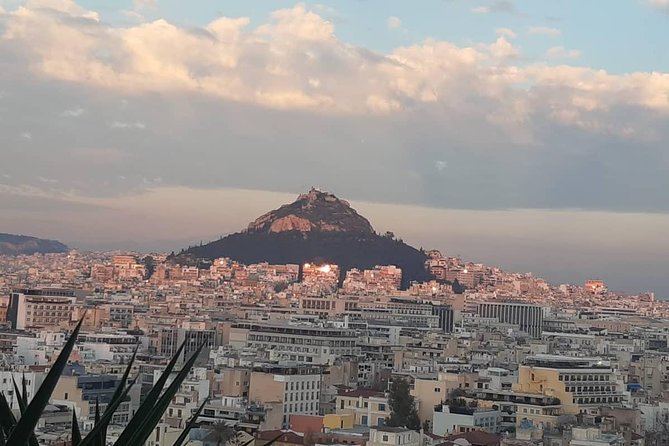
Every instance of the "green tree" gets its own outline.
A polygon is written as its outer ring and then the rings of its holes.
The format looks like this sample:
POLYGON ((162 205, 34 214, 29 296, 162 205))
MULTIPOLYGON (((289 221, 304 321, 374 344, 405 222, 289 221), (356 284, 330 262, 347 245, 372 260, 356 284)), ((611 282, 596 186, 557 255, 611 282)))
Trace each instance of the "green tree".
POLYGON ((405 427, 416 431, 420 431, 421 425, 416 408, 414 397, 410 395, 409 383, 405 379, 400 378, 393 380, 389 395, 389 403, 391 411, 390 415, 386 420, 386 425, 393 427, 405 427))
POLYGON ((463 294, 466 289, 466 287, 459 283, 458 279, 456 278, 453 283, 452 285, 452 289, 455 294, 463 294))

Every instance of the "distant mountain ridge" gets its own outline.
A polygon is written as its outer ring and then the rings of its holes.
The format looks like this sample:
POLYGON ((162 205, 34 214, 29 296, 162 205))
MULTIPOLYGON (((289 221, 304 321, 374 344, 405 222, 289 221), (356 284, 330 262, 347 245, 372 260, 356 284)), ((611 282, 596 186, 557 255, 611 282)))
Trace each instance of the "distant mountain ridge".
POLYGON ((429 280, 432 276, 425 270, 426 254, 406 244, 389 233, 382 235, 377 234, 368 220, 353 209, 347 201, 339 199, 335 195, 312 188, 307 194, 302 194, 292 203, 284 205, 259 217, 248 225, 247 229, 201 246, 192 247, 180 254, 177 259, 181 261, 200 259, 211 260, 221 257, 228 257, 246 264, 265 262, 281 264, 290 263, 304 264, 309 262, 332 263, 339 265, 343 276, 350 268, 368 269, 378 265, 395 265, 403 270, 403 288, 413 281, 429 280))
POLYGON ((69 248, 64 244, 55 240, 42 239, 30 236, 10 234, 6 233, 0 233, 0 255, 31 255, 37 253, 61 253, 69 251, 69 248))

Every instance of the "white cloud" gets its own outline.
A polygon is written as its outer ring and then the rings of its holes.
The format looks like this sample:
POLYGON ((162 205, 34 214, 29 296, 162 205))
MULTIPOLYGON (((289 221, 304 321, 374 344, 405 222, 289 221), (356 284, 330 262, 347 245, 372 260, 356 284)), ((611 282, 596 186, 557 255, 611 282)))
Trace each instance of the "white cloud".
POLYGON ((647 4, 651 7, 661 11, 668 12, 669 12, 669 0, 647 0, 647 4))
POLYGON ((498 28, 495 30, 498 35, 506 37, 512 39, 517 37, 517 35, 514 31, 509 28, 503 28, 505 27, 501 28, 498 28))
POLYGON ((402 24, 402 22, 398 17, 394 16, 390 16, 387 20, 387 27, 392 30, 396 30, 401 28, 402 24))
POLYGON ((139 121, 131 122, 114 121, 109 125, 113 129, 145 129, 146 125, 142 122, 139 121))
MULTIPOLYGON (((0 39, 0 45, 19 48, 30 62, 30 69, 43 77, 83 84, 129 96, 155 92, 185 93, 278 109, 313 110, 322 113, 357 114, 372 113, 407 113, 436 104, 468 111, 468 115, 488 122, 524 141, 532 141, 530 122, 534 115, 548 116, 560 123, 571 122, 580 127, 597 131, 606 125, 579 125, 583 103, 593 103, 598 110, 610 110, 613 105, 637 106, 664 113, 669 112, 669 75, 662 73, 634 73, 627 75, 612 75, 600 70, 565 66, 548 67, 541 63, 528 63, 519 58, 520 51, 508 41, 516 34, 508 28, 497 29, 499 36, 494 42, 483 42, 467 47, 430 39, 381 54, 350 45, 336 38, 334 25, 302 5, 274 12, 268 22, 250 29, 250 19, 219 17, 200 30, 185 29, 162 19, 121 28, 102 23, 92 26, 76 21, 61 20, 37 8, 26 5, 9 12, 6 18, 6 32, 0 39), (557 91, 555 98, 542 96, 557 91)), ((61 1, 62 12, 79 17, 97 18, 97 13, 88 11, 69 1, 61 1)), ((580 55, 579 51, 555 47, 547 51, 546 59, 574 59, 580 55)), ((145 129, 144 122, 113 121, 108 125, 116 129, 145 129)), ((512 12, 512 4, 496 1, 495 11, 512 12)), ((531 32, 555 33, 551 27, 531 32)), ((590 118, 605 122, 605 114, 590 118)))
POLYGON ((558 59, 576 59, 580 57, 582 53, 578 50, 572 49, 569 50, 561 46, 556 46, 550 48, 546 53, 546 58, 553 60, 558 59))
POLYGON ((65 110, 59 114, 62 117, 74 117, 74 118, 82 116, 85 112, 85 108, 78 107, 77 108, 65 110))
POLYGON ((483 14, 488 13, 490 12, 490 8, 486 6, 478 6, 471 9, 471 12, 477 14, 483 14))
POLYGON ((529 34, 535 35, 558 36, 562 33, 559 29, 553 27, 537 26, 530 26, 528 29, 529 34))
POLYGON ((33 137, 31 132, 29 132, 25 131, 25 132, 20 133, 20 137, 24 139, 30 140, 33 137))

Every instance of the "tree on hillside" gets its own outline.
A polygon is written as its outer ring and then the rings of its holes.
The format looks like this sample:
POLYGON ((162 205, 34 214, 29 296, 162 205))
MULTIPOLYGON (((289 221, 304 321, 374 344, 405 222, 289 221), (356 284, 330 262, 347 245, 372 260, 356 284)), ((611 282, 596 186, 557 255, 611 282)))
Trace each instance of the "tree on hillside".
POLYGON ((460 283, 456 277, 452 285, 452 289, 455 294, 463 294, 466 289, 466 287, 465 287, 461 284, 460 283))
POLYGON ((410 395, 409 383, 401 378, 393 380, 389 395, 389 403, 391 411, 390 415, 386 420, 386 425, 392 427, 405 427, 416 431, 420 431, 421 425, 415 405, 414 397, 410 395))

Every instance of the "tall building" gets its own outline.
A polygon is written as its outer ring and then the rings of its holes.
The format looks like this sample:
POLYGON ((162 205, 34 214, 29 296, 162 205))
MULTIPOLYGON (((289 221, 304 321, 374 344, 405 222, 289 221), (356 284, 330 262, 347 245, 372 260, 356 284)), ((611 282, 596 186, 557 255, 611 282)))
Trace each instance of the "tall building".
POLYGON ((249 399, 252 403, 269 404, 276 404, 281 412, 284 428, 288 427, 290 414, 318 415, 320 410, 321 372, 319 368, 305 365, 291 366, 283 366, 274 365, 254 369, 251 375, 250 382, 249 399))
POLYGON ((444 332, 452 333, 454 330, 454 311, 452 307, 447 305, 433 305, 432 308, 432 314, 438 316, 439 328, 444 332))
POLYGON ((41 327, 58 326, 62 323, 70 324, 76 298, 75 290, 43 288, 44 289, 16 289, 10 294, 9 305, 7 311, 7 319, 14 329, 25 329, 31 327, 41 327))
POLYGON ((539 306, 530 304, 511 302, 486 302, 478 304, 477 312, 481 318, 495 318, 501 323, 506 323, 516 325, 521 330, 536 338, 540 338, 543 328, 543 308, 539 306))
POLYGON ((333 364, 337 358, 343 356, 360 355, 360 349, 357 345, 358 337, 354 331, 343 328, 327 328, 318 326, 241 322, 233 325, 230 330, 230 344, 234 347, 250 347, 265 351, 268 359, 319 364, 333 364))
POLYGON ((598 358, 591 358, 549 355, 536 355, 527 357, 524 364, 519 369, 518 383, 513 385, 513 392, 518 393, 539 394, 552 396, 560 400, 564 413, 575 415, 581 413, 597 414, 601 406, 620 406, 623 400, 622 383, 620 386, 612 367, 607 361, 603 361, 598 358))

